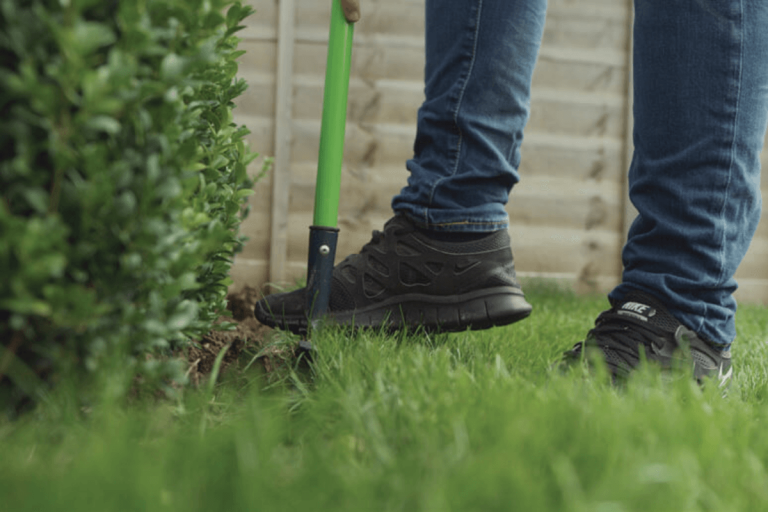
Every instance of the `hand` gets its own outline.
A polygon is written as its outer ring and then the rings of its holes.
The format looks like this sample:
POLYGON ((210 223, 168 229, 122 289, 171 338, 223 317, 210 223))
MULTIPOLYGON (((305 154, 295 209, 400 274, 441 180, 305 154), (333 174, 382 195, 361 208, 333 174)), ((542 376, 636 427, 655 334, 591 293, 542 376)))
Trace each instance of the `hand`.
POLYGON ((340 0, 343 12, 346 20, 350 23, 354 23, 360 20, 361 16, 359 0, 340 0))

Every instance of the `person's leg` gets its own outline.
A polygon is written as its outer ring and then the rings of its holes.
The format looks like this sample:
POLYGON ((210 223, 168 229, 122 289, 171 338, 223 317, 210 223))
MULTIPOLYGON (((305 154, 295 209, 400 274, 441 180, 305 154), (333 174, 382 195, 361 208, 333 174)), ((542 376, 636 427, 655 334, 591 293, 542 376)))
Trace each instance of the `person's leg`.
POLYGON ((661 0, 636 0, 634 43, 634 155, 629 173, 630 197, 639 214, 631 227, 623 253, 624 270, 622 283, 608 295, 613 308, 601 316, 584 344, 601 347, 611 367, 634 367, 641 343, 648 357, 670 365, 671 348, 686 343, 690 346, 698 376, 719 372, 729 376, 730 355, 727 349, 735 335, 734 317, 736 305, 731 293, 737 288, 733 276, 749 245, 760 216, 759 159, 768 120, 768 4, 760 0, 677 1, 661 0), (628 330, 640 335, 630 338, 624 335, 628 330))
POLYGON ((768 6, 763 0, 719 0, 715 2, 636 0, 634 67, 635 75, 635 151, 630 173, 630 198, 640 213, 630 230, 623 257, 625 267, 622 284, 610 296, 619 301, 629 289, 640 289, 656 295, 684 325, 723 348, 735 338, 734 314, 737 306, 732 294, 737 286, 733 277, 748 248, 761 214, 760 156, 768 120, 768 6))
POLYGON ((420 109, 413 158, 406 164, 411 173, 407 186, 392 200, 393 209, 404 214, 420 226, 435 230, 484 232, 507 228, 508 218, 505 208, 511 188, 517 181, 523 130, 529 116, 531 79, 543 32, 547 0, 426 0, 426 35, 425 101, 420 109))
MULTIPOLYGON (((333 269, 328 317, 340 324, 360 326, 417 327, 447 331, 484 328, 507 324, 527 317, 531 310, 516 279, 504 205, 517 176, 523 129, 528 117, 531 80, 544 25, 546 0, 426 0, 426 34, 425 101, 419 112, 413 159, 408 161, 410 176, 407 186, 393 200, 395 215, 358 254, 351 255, 333 269)), ((308 327, 305 289, 269 296, 255 305, 255 316, 266 325, 302 332, 308 327)))

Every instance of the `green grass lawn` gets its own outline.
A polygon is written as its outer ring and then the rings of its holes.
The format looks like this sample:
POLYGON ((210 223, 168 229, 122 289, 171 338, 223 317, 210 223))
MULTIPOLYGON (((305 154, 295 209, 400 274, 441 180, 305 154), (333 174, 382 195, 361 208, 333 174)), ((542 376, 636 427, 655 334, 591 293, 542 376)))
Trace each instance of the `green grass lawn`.
POLYGON ((578 370, 565 374, 551 368, 562 351, 581 339, 608 302, 603 298, 583 298, 538 285, 526 290, 535 313, 517 325, 480 332, 433 336, 324 331, 312 339, 318 349, 312 368, 265 374, 253 366, 247 371, 228 374, 216 388, 187 391, 179 401, 146 400, 126 406, 97 406, 83 418, 64 407, 51 407, 14 423, 0 423, 0 511, 206 510, 451 511, 690 511, 699 510, 756 511, 768 509, 768 346, 768 309, 742 306, 738 318, 739 337, 733 349, 736 372, 728 397, 723 399, 712 385, 702 391, 687 378, 664 378, 651 370, 638 373, 625 389, 615 389, 599 376, 590 377, 578 370))

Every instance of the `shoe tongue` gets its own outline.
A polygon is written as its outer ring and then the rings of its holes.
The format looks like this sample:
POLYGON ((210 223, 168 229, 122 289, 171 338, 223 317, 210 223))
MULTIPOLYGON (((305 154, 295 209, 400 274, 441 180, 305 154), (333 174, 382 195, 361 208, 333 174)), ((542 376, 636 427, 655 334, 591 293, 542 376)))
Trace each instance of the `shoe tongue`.
POLYGON ((403 215, 397 214, 391 218, 384 224, 383 231, 386 232, 392 231, 396 234, 402 234, 413 231, 417 229, 413 223, 403 215))
POLYGON ((649 295, 639 292, 630 292, 625 297, 623 301, 617 302, 614 306, 616 313, 629 319, 633 319, 670 332, 674 332, 680 324, 678 320, 671 315, 660 301, 649 295))

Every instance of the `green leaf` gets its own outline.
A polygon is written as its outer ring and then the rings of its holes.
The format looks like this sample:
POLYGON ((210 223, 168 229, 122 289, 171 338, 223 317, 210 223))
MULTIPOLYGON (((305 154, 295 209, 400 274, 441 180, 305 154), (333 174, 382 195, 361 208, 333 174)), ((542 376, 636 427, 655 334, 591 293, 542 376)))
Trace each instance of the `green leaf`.
POLYGON ((111 135, 117 135, 121 130, 121 123, 112 117, 103 115, 99 115, 89 118, 85 123, 85 127, 94 131, 107 133, 111 135))
POLYGON ((236 195, 237 199, 241 199, 252 195, 256 192, 252 189, 244 189, 237 191, 236 195))
POLYGON ((161 77, 165 80, 175 79, 184 74, 187 63, 186 59, 174 53, 168 53, 163 59, 160 67, 161 77))
POLYGON ((183 300, 177 307, 173 315, 169 319, 167 323, 168 327, 175 330, 182 330, 189 326, 197 317, 198 309, 197 305, 193 301, 187 300, 183 300))
POLYGON ((19 357, 4 346, 0 345, 0 362, 4 363, 4 366, 0 367, 0 375, 7 375, 19 389, 29 396, 38 399, 44 399, 46 396, 46 388, 45 384, 36 373, 31 370, 19 357))
POLYGON ((0 301, 0 309, 7 310, 16 313, 26 315, 33 315, 45 317, 50 316, 52 310, 49 304, 43 301, 29 298, 11 298, 0 301))
POLYGON ((239 3, 235 3, 237 4, 232 5, 227 12, 226 21, 227 27, 232 27, 237 25, 241 20, 243 16, 242 13, 242 7, 239 3))
POLYGON ((210 29, 214 29, 218 27, 225 22, 225 18, 218 11, 212 11, 206 15, 203 22, 204 27, 210 29))
POLYGON ((227 165, 229 161, 229 159, 223 155, 220 154, 215 157, 213 161, 210 165, 210 167, 214 169, 218 169, 227 165))
POLYGON ((48 208, 49 197, 48 192, 40 188, 28 188, 23 191, 23 196, 31 207, 38 213, 43 214, 47 212, 48 208))
POLYGON ((116 41, 116 36, 110 27, 105 24, 95 22, 81 21, 75 25, 73 32, 73 36, 81 52, 85 54, 89 54, 101 47, 109 45, 116 41))

